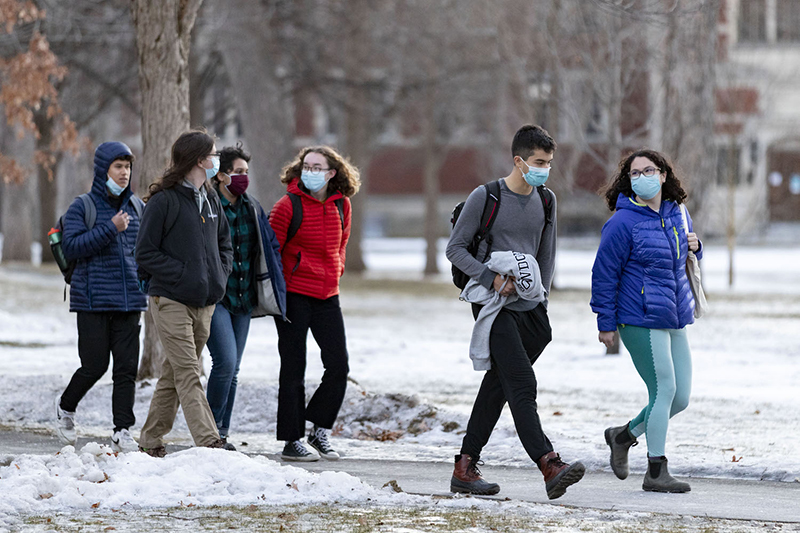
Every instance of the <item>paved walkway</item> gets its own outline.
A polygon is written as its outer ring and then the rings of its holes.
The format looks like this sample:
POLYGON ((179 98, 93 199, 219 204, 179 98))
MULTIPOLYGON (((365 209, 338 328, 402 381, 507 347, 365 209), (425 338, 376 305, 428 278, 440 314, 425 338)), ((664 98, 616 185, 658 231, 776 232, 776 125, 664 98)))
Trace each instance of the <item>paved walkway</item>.
MULTIPOLYGON (((569 488, 565 496, 551 502, 547 499, 541 475, 536 468, 498 467, 483 468, 483 475, 490 481, 500 483, 501 491, 494 499, 510 499, 595 509, 635 511, 732 519, 770 521, 800 524, 800 483, 786 483, 762 481, 698 478, 684 479, 692 484, 692 492, 685 494, 658 494, 641 491, 642 474, 632 474, 627 480, 621 481, 608 472, 587 472, 583 480, 569 488)), ((380 487, 393 479, 404 492, 429 495, 452 496, 448 488, 453 466, 443 463, 363 460, 351 458, 344 458, 336 462, 290 463, 313 472, 331 470, 347 472, 376 487, 380 487)), ((51 434, 0 430, 0 455, 25 453, 36 454, 56 453, 62 446, 51 434)), ((91 440, 81 438, 77 444, 78 449, 91 440)), ((276 455, 266 454, 269 458, 280 461, 276 455)), ((178 451, 178 447, 168 447, 168 451, 178 451)))

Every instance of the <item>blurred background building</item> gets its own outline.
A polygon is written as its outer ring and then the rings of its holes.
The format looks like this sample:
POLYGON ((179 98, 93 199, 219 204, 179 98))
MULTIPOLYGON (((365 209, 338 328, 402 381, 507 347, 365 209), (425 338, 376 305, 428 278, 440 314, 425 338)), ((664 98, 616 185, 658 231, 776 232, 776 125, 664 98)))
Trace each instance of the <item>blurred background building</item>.
MULTIPOLYGON (((596 236, 610 213, 598 194, 626 152, 645 146, 664 151, 674 160, 690 197, 689 207, 707 239, 726 239, 731 247, 737 242, 800 242, 800 93, 800 2, 796 0, 500 0, 435 0, 424 2, 409 0, 205 0, 191 37, 190 121, 219 137, 218 147, 241 141, 252 154, 252 190, 268 206, 281 195, 280 170, 302 146, 321 143, 337 146, 361 168, 365 186, 354 199, 360 216, 355 236, 424 237, 431 243, 449 233, 449 210, 477 186, 510 173, 510 141, 517 128, 526 123, 540 123, 560 144, 549 184, 559 197, 559 230, 562 235, 596 236)), ((49 225, 91 181, 93 147, 106 139, 119 139, 141 152, 138 68, 129 2, 121 0, 36 1, 48 16, 0 37, 4 59, 23 50, 35 31, 42 31, 67 74, 58 84, 60 103, 75 121, 85 141, 78 155, 55 153, 52 180, 34 164, 42 143, 31 134, 20 138, 6 125, 0 132, 0 153, 16 157, 28 170, 27 180, 0 184, 0 230, 6 259, 26 259, 31 241, 42 241, 49 225)), ((138 194, 155 176, 138 176, 133 166, 138 194)))

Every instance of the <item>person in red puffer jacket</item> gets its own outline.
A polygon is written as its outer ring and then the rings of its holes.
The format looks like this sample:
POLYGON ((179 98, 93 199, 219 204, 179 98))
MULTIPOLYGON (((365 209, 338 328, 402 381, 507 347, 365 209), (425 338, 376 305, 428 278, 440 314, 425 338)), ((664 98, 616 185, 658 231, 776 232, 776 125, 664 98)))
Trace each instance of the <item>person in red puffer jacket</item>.
POLYGON ((284 167, 281 180, 287 187, 287 194, 276 203, 270 214, 270 223, 281 246, 281 256, 287 289, 286 320, 276 320, 281 366, 279 380, 277 439, 286 442, 281 457, 288 461, 315 461, 320 458, 308 450, 302 442, 306 421, 312 422, 313 426, 307 441, 324 459, 335 460, 340 457, 329 444, 328 433, 332 428, 344 398, 349 370, 344 325, 339 299, 339 280, 344 270, 346 246, 350 235, 351 219, 350 197, 356 194, 360 186, 359 171, 334 150, 326 145, 301 149, 296 159, 284 167), (324 371, 320 384, 307 406, 305 399, 306 341, 309 328, 320 347, 324 371))

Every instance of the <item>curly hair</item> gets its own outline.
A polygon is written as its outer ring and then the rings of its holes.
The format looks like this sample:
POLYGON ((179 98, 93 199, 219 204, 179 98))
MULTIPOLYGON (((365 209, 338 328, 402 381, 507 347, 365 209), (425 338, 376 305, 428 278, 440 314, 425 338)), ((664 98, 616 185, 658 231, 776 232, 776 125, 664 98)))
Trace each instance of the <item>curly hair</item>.
MULTIPOLYGON (((202 130, 191 130, 180 135, 171 147, 171 165, 158 180, 149 185, 147 194, 142 198, 145 203, 158 192, 172 187, 181 182, 197 163, 211 154, 215 143, 214 138, 202 130)), ((203 186, 208 187, 204 182, 203 186)))
POLYGON ((620 162, 617 172, 603 192, 607 205, 611 211, 615 211, 617 200, 620 194, 633 198, 634 196, 629 175, 632 162, 636 157, 643 157, 652 161, 659 170, 667 176, 662 187, 662 201, 673 201, 679 204, 684 202, 687 196, 670 163, 664 155, 656 151, 648 149, 640 149, 623 158, 620 162))
POLYGON ((248 163, 251 161, 251 155, 243 149, 241 140, 234 146, 224 147, 220 152, 220 172, 228 174, 233 170, 233 164, 236 159, 241 159, 248 163))
POLYGON ((306 155, 312 152, 320 154, 325 157, 330 168, 336 170, 336 174, 328 183, 329 190, 340 191, 345 197, 351 197, 357 193, 361 185, 360 174, 356 167, 332 148, 328 146, 321 145, 302 148, 295 159, 283 167, 281 180, 282 184, 289 184, 292 180, 300 178, 304 159, 306 155))

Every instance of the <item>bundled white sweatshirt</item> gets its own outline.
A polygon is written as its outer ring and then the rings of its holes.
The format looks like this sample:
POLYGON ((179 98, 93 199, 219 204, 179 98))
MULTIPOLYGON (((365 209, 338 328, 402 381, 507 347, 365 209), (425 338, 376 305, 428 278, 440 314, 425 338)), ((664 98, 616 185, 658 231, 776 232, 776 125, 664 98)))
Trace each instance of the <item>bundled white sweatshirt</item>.
POLYGON ((538 263, 533 255, 510 251, 493 252, 485 265, 491 271, 504 276, 514 276, 516 293, 509 296, 503 296, 492 288, 488 289, 474 279, 470 279, 460 295, 460 299, 472 303, 483 305, 474 326, 469 350, 474 370, 481 371, 491 370, 490 349, 490 333, 495 318, 503 307, 520 299, 528 300, 537 304, 545 301, 546 296, 538 263))

